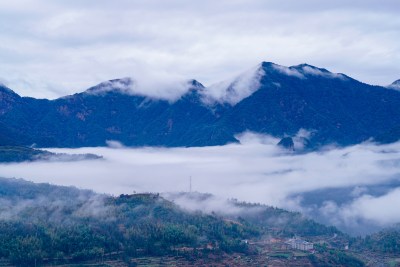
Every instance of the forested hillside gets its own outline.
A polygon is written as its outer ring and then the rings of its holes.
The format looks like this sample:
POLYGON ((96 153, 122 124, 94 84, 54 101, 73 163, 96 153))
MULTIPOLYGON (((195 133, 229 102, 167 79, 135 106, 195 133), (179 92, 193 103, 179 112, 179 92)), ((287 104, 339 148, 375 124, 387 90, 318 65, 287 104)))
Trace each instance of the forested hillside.
MULTIPOLYGON (((67 187, 54 186, 47 184, 34 184, 23 180, 9 179, 0 179, 0 257, 7 259, 15 265, 28 266, 35 264, 57 264, 70 262, 99 261, 110 258, 127 259, 143 256, 156 257, 172 255, 181 252, 188 254, 199 253, 204 256, 208 253, 226 254, 239 253, 246 255, 258 255, 258 249, 248 240, 263 240, 267 236, 277 238, 289 238, 295 235, 310 239, 330 237, 335 234, 341 241, 348 238, 334 228, 318 224, 298 214, 270 207, 236 202, 231 202, 240 212, 233 215, 224 215, 217 213, 207 214, 200 211, 188 211, 165 199, 156 194, 141 194, 113 196, 100 195, 90 191, 67 187)), ((331 249, 340 246, 333 241, 331 249)))

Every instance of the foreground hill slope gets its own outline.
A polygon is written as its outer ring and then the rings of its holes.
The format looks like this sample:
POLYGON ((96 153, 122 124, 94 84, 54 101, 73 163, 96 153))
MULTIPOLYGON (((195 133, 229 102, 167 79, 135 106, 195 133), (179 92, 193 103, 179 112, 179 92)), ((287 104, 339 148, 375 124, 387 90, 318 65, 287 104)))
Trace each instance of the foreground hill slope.
MULTIPOLYGON (((320 238, 328 240, 335 234, 335 239, 328 250, 342 255, 341 261, 331 266, 340 266, 347 262, 356 262, 359 267, 363 263, 335 248, 348 238, 333 227, 326 227, 304 217, 300 214, 265 206, 233 202, 226 204, 235 207, 236 212, 229 215, 216 213, 206 214, 196 210, 188 211, 156 194, 121 195, 117 197, 96 194, 91 191, 45 184, 35 184, 21 180, 0 178, 0 258, 18 266, 51 266, 88 261, 100 263, 107 259, 118 259, 127 262, 138 257, 153 257, 182 255, 198 260, 212 254, 222 259, 236 253, 243 256, 260 257, 265 261, 266 257, 258 254, 258 249, 247 240, 254 240, 263 244, 272 237, 284 240, 295 235, 311 239, 320 238)), ((212 196, 196 194, 192 195, 180 194, 179 197, 186 197, 206 202, 212 196)), ((311 259, 317 261, 331 259, 331 255, 324 252, 311 259)))
POLYGON ((397 141, 400 137, 400 91, 387 87, 373 86, 359 82, 345 75, 333 73, 326 70, 305 64, 289 67, 264 62, 255 68, 236 78, 206 88, 195 80, 190 80, 185 83, 186 93, 176 99, 164 99, 145 96, 134 91, 135 81, 127 78, 105 82, 80 93, 53 100, 39 99, 21 97, 5 86, 0 86, 0 145, 29 145, 36 144, 41 147, 61 147, 104 146, 108 140, 116 140, 130 146, 197 146, 220 145, 237 141, 235 136, 245 131, 250 131, 282 137, 293 136, 301 129, 309 131, 307 138, 313 148, 328 144, 348 145, 365 141, 371 138, 383 143, 397 141))

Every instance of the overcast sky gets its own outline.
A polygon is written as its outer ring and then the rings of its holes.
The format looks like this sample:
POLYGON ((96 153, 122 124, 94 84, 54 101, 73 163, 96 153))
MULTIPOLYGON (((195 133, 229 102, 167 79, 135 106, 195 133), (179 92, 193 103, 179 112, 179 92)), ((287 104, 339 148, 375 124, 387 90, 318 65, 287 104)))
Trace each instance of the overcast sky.
POLYGON ((81 91, 104 80, 122 77, 143 75, 152 79, 169 76, 179 79, 196 79, 206 85, 229 78, 264 61, 269 61, 288 66, 306 62, 336 72, 341 72, 367 83, 387 85, 400 78, 400 0, 339 0, 331 1, 309 0, 246 0, 194 1, 172 0, 148 0, 144 1, 124 0, 115 1, 97 0, 76 1, 68 0, 14 0, 0 2, 0 81, 22 95, 52 98, 81 91))

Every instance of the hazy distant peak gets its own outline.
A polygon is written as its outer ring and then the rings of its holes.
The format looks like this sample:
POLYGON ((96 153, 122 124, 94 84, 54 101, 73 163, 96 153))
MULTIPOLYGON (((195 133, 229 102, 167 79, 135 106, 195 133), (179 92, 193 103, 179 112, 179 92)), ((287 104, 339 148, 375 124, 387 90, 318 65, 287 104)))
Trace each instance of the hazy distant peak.
POLYGON ((296 69, 303 73, 308 74, 322 74, 320 73, 328 74, 332 74, 331 72, 323 68, 315 67, 317 66, 310 65, 306 63, 303 63, 298 65, 292 66, 290 67, 296 69))
POLYGON ((281 66, 277 64, 276 63, 263 61, 262 63, 261 61, 260 67, 264 68, 265 69, 270 69, 276 66, 281 66))
POLYGON ((194 79, 190 79, 189 81, 188 79, 188 84, 190 85, 192 89, 201 89, 205 88, 203 84, 194 79))
POLYGON ((271 67, 285 75, 290 76, 296 77, 302 79, 306 79, 307 77, 318 76, 328 78, 335 78, 344 79, 348 78, 345 75, 337 73, 333 73, 323 68, 321 68, 305 63, 288 67, 275 64, 271 63, 265 63, 264 61, 263 66, 267 66, 271 67))
POLYGON ((317 69, 322 71, 329 72, 329 71, 323 68, 320 68, 306 63, 302 63, 300 64, 291 66, 291 68, 295 68, 299 69, 308 68, 317 69))
POLYGON ((276 71, 280 73, 285 75, 294 77, 302 79, 306 78, 305 77, 303 73, 301 71, 294 67, 289 67, 276 64, 271 64, 270 67, 272 67, 272 71, 276 72, 276 71))
POLYGON ((177 79, 163 80, 154 79, 154 80, 138 77, 138 78, 125 77, 127 78, 115 79, 103 82, 95 86, 90 88, 84 92, 85 94, 98 95, 103 95, 111 92, 129 95, 133 95, 147 97, 154 99, 161 99, 174 102, 175 101, 188 92, 194 90, 200 90, 205 88, 201 83, 194 79, 180 80, 177 79))
POLYGON ((400 79, 393 82, 393 83, 388 86, 387 87, 391 89, 400 90, 400 79))
POLYGON ((211 103, 216 102, 221 103, 225 103, 229 104, 233 106, 239 102, 243 99, 249 96, 259 89, 261 84, 260 82, 265 73, 262 63, 251 69, 231 79, 226 80, 212 85, 207 88, 204 92, 203 96, 206 103, 211 103))
POLYGON ((337 73, 333 73, 323 68, 319 68, 311 65, 305 64, 301 64, 293 67, 297 69, 301 72, 306 76, 310 76, 308 75, 315 76, 320 76, 328 78, 335 78, 344 79, 347 77, 345 76, 337 73))
POLYGON ((5 93, 10 95, 19 96, 19 95, 12 90, 2 83, 0 83, 0 93, 5 93))
POLYGON ((7 86, 0 82, 0 90, 5 91, 12 92, 12 90, 7 87, 7 86))
POLYGON ((134 83, 133 79, 128 77, 127 77, 119 79, 115 79, 103 82, 93 87, 92 87, 85 91, 85 93, 90 94, 102 94, 113 91, 116 92, 131 94, 132 90, 131 89, 134 83))
POLYGON ((186 92, 181 95, 180 98, 189 98, 196 101, 201 101, 202 96, 207 88, 201 83, 194 79, 189 79, 191 80, 186 81, 186 85, 188 89, 187 88, 186 92))

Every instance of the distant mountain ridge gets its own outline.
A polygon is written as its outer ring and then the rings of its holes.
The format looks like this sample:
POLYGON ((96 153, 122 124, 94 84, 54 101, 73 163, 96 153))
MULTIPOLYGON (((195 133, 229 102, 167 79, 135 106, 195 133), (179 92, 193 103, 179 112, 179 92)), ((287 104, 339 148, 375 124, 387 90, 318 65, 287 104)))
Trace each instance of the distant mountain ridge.
POLYGON ((264 62, 230 81, 225 81, 206 88, 196 80, 188 80, 178 86, 186 86, 186 93, 174 101, 146 96, 135 91, 135 81, 129 78, 118 79, 104 82, 83 92, 53 100, 40 99, 21 97, 8 88, 0 85, 0 145, 30 145, 35 144, 40 147, 62 147, 105 146, 107 140, 115 140, 129 146, 198 146, 221 145, 237 141, 235 136, 246 131, 272 135, 281 138, 294 136, 302 129, 308 130, 311 134, 308 138, 309 146, 314 149, 327 144, 346 145, 354 144, 373 139, 383 143, 397 141, 400 137, 400 92, 386 87, 367 85, 343 74, 332 73, 325 69, 305 64, 288 67, 281 66, 270 62, 264 62))
POLYGON ((102 157, 94 154, 75 154, 55 153, 44 150, 36 149, 27 147, 9 146, 0 146, 0 163, 10 163, 27 162, 42 161, 65 162, 85 160, 89 160, 102 159, 102 157))

